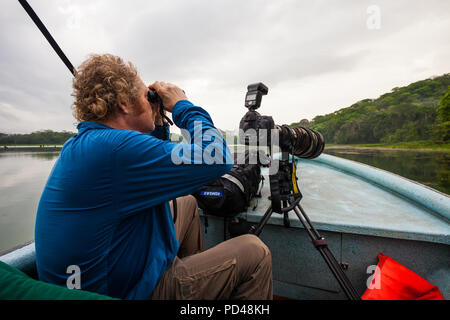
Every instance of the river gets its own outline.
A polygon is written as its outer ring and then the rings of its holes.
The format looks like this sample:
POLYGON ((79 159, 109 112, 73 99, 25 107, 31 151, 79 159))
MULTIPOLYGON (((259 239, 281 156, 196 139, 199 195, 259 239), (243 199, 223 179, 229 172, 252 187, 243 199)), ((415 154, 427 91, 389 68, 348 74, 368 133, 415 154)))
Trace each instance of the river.
MULTIPOLYGON (((41 194, 49 174, 59 154, 59 151, 16 151, 0 152, 0 252, 4 251, 33 239, 34 235, 34 227, 37 208, 41 194)), ((449 176, 450 172, 450 152, 398 151, 347 149, 331 149, 325 151, 326 153, 368 164, 386 170, 390 171, 419 182, 445 193, 450 194, 449 176)))
POLYGON ((339 157, 360 162, 366 164, 395 173, 399 175, 418 182, 432 188, 450 195, 450 152, 434 151, 419 151, 404 149, 389 150, 381 149, 359 148, 332 148, 326 150, 325 153, 339 157))
POLYGON ((0 152, 0 252, 4 251, 13 247, 31 240, 34 238, 34 230, 35 218, 39 199, 49 174, 60 152, 23 152, 9 151, 7 152, 0 152))

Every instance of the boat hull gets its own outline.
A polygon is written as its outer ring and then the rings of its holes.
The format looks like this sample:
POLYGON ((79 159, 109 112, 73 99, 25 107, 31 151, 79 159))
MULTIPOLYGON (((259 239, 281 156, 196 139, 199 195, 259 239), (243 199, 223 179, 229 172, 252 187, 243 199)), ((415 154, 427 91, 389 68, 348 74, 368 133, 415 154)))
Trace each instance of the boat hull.
MULTIPOLYGON (((319 230, 320 234, 326 238, 329 247, 336 259, 346 267, 345 273, 358 293, 362 297, 378 262, 377 254, 382 253, 389 256, 439 288, 445 299, 450 299, 450 258, 448 245, 419 241, 319 230)), ((347 299, 318 251, 314 247, 307 233, 302 227, 287 227, 269 224, 264 227, 260 237, 271 250, 273 265, 274 295, 287 298, 306 300, 314 299, 325 300, 336 300, 347 299)), ((207 215, 208 225, 205 236, 207 248, 213 247, 224 240, 224 218, 207 215)))

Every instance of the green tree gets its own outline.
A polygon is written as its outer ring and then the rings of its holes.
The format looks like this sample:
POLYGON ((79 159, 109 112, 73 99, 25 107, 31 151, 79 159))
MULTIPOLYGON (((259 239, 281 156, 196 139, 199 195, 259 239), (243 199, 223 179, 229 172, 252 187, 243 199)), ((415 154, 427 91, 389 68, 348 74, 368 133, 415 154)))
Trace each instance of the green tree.
POLYGON ((75 133, 66 131, 60 132, 55 132, 51 130, 45 130, 41 131, 37 131, 29 134, 0 134, 0 145, 61 145, 65 143, 68 139, 75 135, 75 133))
POLYGON ((450 86, 449 89, 443 97, 440 102, 440 106, 437 110, 436 125, 437 138, 444 142, 448 142, 450 139, 450 86))
POLYGON ((449 104, 448 89, 450 85, 450 74, 445 74, 441 76, 416 82, 404 87, 396 87, 390 92, 382 95, 377 99, 364 99, 350 106, 325 115, 316 116, 310 124, 310 128, 320 131, 324 136, 327 142, 334 143, 362 143, 395 142, 427 140, 435 139, 446 142, 449 140, 449 104))

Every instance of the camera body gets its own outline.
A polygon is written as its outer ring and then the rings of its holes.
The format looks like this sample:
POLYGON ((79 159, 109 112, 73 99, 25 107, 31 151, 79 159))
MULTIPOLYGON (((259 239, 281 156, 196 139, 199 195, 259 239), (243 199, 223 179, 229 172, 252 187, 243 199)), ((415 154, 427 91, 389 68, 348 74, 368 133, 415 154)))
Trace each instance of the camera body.
POLYGON ((253 110, 249 110, 243 117, 240 122, 239 128, 241 129, 239 137, 239 142, 242 144, 248 145, 251 143, 251 139, 256 138, 259 146, 261 139, 259 138, 267 138, 267 144, 271 145, 270 144, 271 130, 275 128, 274 119, 270 116, 261 116, 258 112, 253 110), (267 137, 261 137, 261 133, 267 134, 267 137), (265 131, 261 131, 262 128, 265 131))
POLYGON ((249 145, 252 141, 252 139, 256 139, 255 143, 260 144, 260 138, 266 139, 268 145, 270 145, 270 136, 271 130, 275 128, 274 119, 270 116, 265 116, 261 115, 255 110, 259 108, 262 100, 262 96, 268 94, 268 87, 261 83, 257 83, 248 85, 248 90, 245 99, 245 105, 249 110, 241 120, 239 126, 240 130, 239 141, 242 144, 249 145), (261 137, 259 133, 263 133, 268 136, 261 137), (262 128, 265 131, 261 131, 262 128))
POLYGON ((248 86, 248 90, 245 99, 245 105, 249 110, 240 121, 239 130, 239 141, 241 144, 250 145, 266 146, 272 149, 272 129, 277 131, 279 139, 279 146, 282 152, 286 152, 299 157, 310 159, 317 157, 323 152, 325 144, 323 136, 319 132, 303 127, 292 127, 285 125, 280 126, 275 124, 273 118, 269 116, 260 115, 256 110, 261 106, 262 97, 268 93, 268 87, 262 83, 256 83, 248 86))

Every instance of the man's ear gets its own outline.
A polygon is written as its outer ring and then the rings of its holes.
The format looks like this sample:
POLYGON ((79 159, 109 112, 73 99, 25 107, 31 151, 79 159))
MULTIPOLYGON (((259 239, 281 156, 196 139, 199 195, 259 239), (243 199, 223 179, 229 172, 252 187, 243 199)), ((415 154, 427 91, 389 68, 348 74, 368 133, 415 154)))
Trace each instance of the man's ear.
POLYGON ((121 95, 117 95, 117 102, 119 107, 119 111, 125 114, 129 114, 130 111, 129 104, 128 100, 121 97, 121 95))

